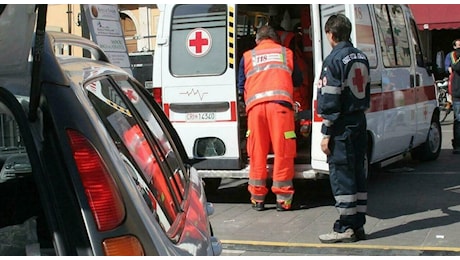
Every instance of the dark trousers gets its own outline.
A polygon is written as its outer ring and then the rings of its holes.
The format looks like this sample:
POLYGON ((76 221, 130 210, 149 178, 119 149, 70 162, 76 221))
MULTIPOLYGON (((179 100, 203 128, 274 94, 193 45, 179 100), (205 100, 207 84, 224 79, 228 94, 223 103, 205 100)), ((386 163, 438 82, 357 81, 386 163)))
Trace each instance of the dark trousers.
POLYGON ((453 129, 453 137, 452 144, 454 149, 460 149, 460 100, 454 100, 453 103, 454 120, 453 129))
POLYGON ((333 194, 336 202, 335 206, 340 216, 333 226, 334 231, 342 233, 349 228, 356 229, 364 226, 367 207, 367 180, 365 162, 365 158, 367 150, 367 135, 366 131, 367 127, 366 119, 364 113, 353 113, 355 114, 345 116, 334 122, 329 146, 331 153, 328 157, 329 168, 330 172, 330 182, 333 194))

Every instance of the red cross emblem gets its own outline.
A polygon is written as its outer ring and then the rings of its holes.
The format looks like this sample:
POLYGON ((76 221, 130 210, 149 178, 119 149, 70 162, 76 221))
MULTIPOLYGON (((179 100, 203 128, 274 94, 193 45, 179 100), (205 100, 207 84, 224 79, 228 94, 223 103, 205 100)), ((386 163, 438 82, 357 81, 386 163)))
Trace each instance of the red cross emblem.
POLYGON ((364 64, 359 62, 355 62, 350 69, 347 79, 348 86, 349 86, 351 91, 357 98, 361 99, 365 97, 365 89, 369 77, 368 73, 367 68, 364 64))
POLYGON ((353 85, 357 86, 357 88, 359 92, 363 92, 364 90, 364 81, 363 76, 361 72, 361 69, 356 68, 355 71, 355 77, 351 80, 353 81, 353 85))
POLYGON ((136 103, 138 101, 139 97, 137 95, 132 89, 126 88, 127 89, 123 89, 123 91, 128 98, 132 103, 136 103))
POLYGON ((211 48, 212 44, 212 39, 210 33, 206 30, 202 28, 198 28, 193 30, 188 34, 186 41, 187 41, 187 48, 189 52, 192 56, 199 57, 203 56, 207 54, 211 48))

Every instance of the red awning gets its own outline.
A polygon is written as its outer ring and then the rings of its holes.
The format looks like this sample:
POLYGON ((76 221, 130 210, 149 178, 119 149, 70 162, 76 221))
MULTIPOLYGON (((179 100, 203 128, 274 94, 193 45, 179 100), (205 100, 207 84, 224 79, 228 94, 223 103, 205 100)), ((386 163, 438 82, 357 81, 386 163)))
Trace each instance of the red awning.
POLYGON ((429 30, 452 29, 456 29, 460 28, 460 4, 409 4, 410 9, 411 9, 416 21, 419 30, 429 30))
POLYGON ((409 6, 413 13, 419 30, 431 30, 452 29, 456 29, 460 28, 460 4, 455 5, 441 4, 433 4, 429 5, 421 4, 413 4, 409 6))

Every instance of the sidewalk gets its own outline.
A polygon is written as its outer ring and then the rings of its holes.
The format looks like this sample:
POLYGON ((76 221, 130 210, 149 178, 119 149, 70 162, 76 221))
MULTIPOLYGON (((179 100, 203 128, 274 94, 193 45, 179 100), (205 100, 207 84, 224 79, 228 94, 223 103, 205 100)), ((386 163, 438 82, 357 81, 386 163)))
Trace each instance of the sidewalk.
POLYGON ((377 255, 450 255, 460 255, 460 172, 458 168, 459 155, 452 155, 450 141, 452 124, 443 126, 443 149, 438 161, 421 163, 408 160, 396 164, 389 169, 371 177, 369 181, 368 208, 367 222, 365 226, 368 239, 348 244, 322 244, 318 238, 319 234, 330 232, 333 224, 338 216, 331 193, 328 180, 295 181, 296 191, 293 204, 297 204, 298 210, 283 212, 276 211, 273 196, 268 196, 267 210, 259 212, 251 209, 246 180, 226 180, 216 195, 209 196, 209 201, 214 202, 215 212, 211 217, 214 232, 224 245, 226 255, 231 255, 239 250, 243 252, 255 248, 260 255, 269 250, 268 254, 293 255, 318 254, 319 250, 324 254, 377 255))

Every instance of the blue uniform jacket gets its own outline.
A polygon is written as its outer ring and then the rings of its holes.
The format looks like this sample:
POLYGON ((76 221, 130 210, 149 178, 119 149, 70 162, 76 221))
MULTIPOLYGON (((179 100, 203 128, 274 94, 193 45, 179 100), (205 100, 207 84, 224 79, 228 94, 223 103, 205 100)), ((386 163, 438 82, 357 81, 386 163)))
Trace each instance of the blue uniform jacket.
POLYGON ((369 65, 367 57, 365 54, 353 46, 351 42, 344 41, 337 44, 326 58, 323 63, 319 86, 317 92, 318 102, 317 111, 323 119, 323 124, 321 132, 325 135, 330 135, 330 128, 338 118, 359 111, 366 111, 370 106, 370 86, 369 65))

